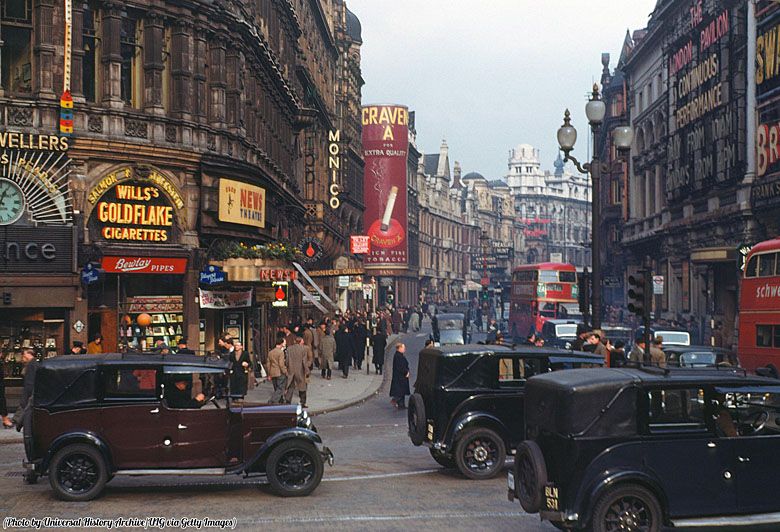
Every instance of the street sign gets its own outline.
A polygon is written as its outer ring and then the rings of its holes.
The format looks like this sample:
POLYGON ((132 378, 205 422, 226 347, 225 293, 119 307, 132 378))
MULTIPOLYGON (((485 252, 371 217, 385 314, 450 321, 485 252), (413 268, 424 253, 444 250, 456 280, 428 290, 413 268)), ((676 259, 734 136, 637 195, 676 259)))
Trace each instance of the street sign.
POLYGON ((338 279, 338 288, 348 288, 350 283, 350 277, 348 276, 339 276, 338 279))
POLYGON ((653 295, 664 295, 664 277, 659 275, 655 275, 657 276, 653 276, 653 295))
POLYGON ((550 253, 550 262, 557 263, 562 263, 563 261, 563 257, 562 253, 550 253))

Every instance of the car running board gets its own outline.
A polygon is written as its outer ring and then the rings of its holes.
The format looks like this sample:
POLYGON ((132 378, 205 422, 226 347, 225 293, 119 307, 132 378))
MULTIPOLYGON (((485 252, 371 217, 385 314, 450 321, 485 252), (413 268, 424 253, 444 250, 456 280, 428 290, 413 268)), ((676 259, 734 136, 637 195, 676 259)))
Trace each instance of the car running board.
POLYGON ((751 525, 760 525, 780 523, 780 513, 768 513, 763 514, 740 516, 729 516, 688 519, 674 520, 673 525, 680 528, 723 527, 733 527, 751 525))
POLYGON ((226 469, 222 468, 202 468, 200 469, 148 469, 126 470, 120 470, 116 471, 115 475, 130 476, 166 475, 185 476, 205 475, 206 476, 224 476, 226 473, 226 469))

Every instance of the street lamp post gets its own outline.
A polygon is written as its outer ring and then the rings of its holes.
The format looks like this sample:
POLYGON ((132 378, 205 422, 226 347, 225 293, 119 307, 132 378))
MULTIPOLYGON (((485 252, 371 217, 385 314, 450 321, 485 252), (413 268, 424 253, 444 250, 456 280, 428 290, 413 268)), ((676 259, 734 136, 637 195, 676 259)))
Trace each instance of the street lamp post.
MULTIPOLYGON (((609 172, 609 166, 600 161, 599 133, 606 114, 606 106, 600 97, 598 85, 594 83, 592 95, 586 106, 586 113, 592 132, 594 140, 593 156, 591 162, 583 165, 571 154, 577 139, 577 130, 572 126, 569 109, 565 111, 564 122, 557 132, 558 143, 564 155, 564 162, 571 161, 581 173, 590 173, 592 184, 592 301, 592 320, 594 330, 601 327, 601 264, 600 225, 601 221, 600 202, 600 182, 602 172, 609 172)), ((633 130, 626 125, 613 129, 613 141, 618 150, 622 152, 629 150, 633 139, 633 130)))

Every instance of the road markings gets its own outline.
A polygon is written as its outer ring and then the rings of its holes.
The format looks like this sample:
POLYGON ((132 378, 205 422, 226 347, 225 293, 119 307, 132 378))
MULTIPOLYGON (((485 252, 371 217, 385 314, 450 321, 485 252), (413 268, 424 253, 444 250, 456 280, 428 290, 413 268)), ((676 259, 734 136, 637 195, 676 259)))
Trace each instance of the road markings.
POLYGON ((365 480, 382 479, 400 477, 420 475, 428 474, 443 471, 440 467, 439 469, 430 469, 417 471, 413 471, 394 473, 390 473, 367 475, 363 475, 339 477, 329 477, 323 478, 322 482, 352 481, 365 480))
POLYGON ((524 512, 516 511, 514 512, 486 512, 432 513, 419 513, 396 515, 357 515, 324 517, 290 517, 241 519, 237 522, 243 524, 289 524, 347 522, 375 522, 398 521, 431 520, 450 520, 484 518, 514 518, 527 516, 524 512))

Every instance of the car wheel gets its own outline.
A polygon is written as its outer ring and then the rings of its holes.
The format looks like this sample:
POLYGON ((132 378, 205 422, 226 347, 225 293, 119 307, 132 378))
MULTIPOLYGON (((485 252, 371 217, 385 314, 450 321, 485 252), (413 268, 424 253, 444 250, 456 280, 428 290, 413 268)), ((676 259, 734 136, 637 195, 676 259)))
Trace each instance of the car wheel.
POLYGON ((541 509, 543 500, 542 491, 548 480, 545 461, 541 450, 536 442, 526 440, 519 445, 515 456, 515 472, 516 494, 524 510, 529 513, 537 513, 541 509))
POLYGON ((506 455, 505 445, 502 438, 493 430, 477 427, 466 431, 458 440, 455 452, 456 465, 462 474, 470 479, 479 480, 492 478, 498 474, 504 466, 506 455))
POLYGON ((322 479, 324 468, 323 460, 315 447, 307 441, 297 440, 287 440, 277 445, 270 454, 266 463, 266 473, 272 489, 276 494, 285 497, 307 496, 316 489, 322 479))
POLYGON ((429 450, 431 455, 436 462, 443 467, 448 469, 455 468, 456 464, 454 458, 450 455, 436 449, 430 448, 429 450))
POLYGON ((408 417, 408 426, 410 439, 415 446, 420 446, 426 438, 426 417, 424 401, 422 397, 419 393, 415 393, 410 398, 407 415, 408 417))
POLYGON ((73 444, 60 449, 54 456, 49 466, 49 477, 51 486, 58 498, 67 501, 88 501, 97 497, 102 491, 108 479, 107 467, 102 455, 95 447, 85 444, 73 444))
POLYGON ((628 484, 630 485, 620 485, 611 489, 599 498, 594 508, 592 528, 595 532, 610 532, 614 531, 629 532, 639 531, 646 532, 659 532, 662 528, 662 510, 655 495, 650 490, 638 485, 628 484))

